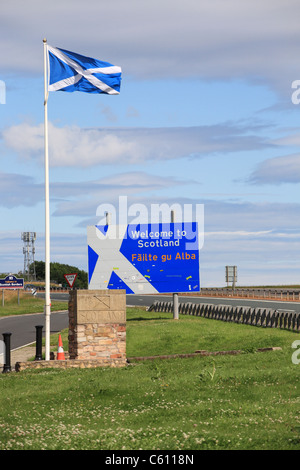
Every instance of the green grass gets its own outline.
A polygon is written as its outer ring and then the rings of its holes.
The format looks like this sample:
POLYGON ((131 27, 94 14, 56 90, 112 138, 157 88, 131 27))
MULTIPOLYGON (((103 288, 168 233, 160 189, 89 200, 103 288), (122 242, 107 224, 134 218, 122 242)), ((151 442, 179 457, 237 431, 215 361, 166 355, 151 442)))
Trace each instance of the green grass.
MULTIPOLYGON (((5 292, 4 297, 4 306, 2 306, 2 298, 0 298, 0 317, 16 315, 20 315, 32 313, 42 313, 44 310, 44 306, 45 302, 44 299, 33 296, 29 293, 21 292, 20 295, 20 303, 18 306, 18 299, 16 290, 9 292, 5 292)), ((54 301, 54 299, 51 303, 51 310, 54 311, 65 310, 69 307, 67 302, 54 301)))
MULTIPOLYGON (((284 330, 261 328, 245 325, 212 320, 200 317, 180 315, 180 321, 174 321, 172 313, 159 313, 151 312, 142 314, 138 309, 128 309, 127 320, 127 357, 134 356, 193 353, 197 350, 219 351, 226 350, 246 350, 267 347, 283 347, 286 343, 287 334, 284 330)), ((298 333, 291 333, 292 337, 298 338, 298 333)))
POLYGON ((241 349, 246 352, 237 356, 218 356, 136 362, 122 369, 75 369, 63 370, 47 369, 0 375, 0 449, 83 449, 132 450, 139 449, 162 450, 239 449, 300 449, 299 384, 299 365, 292 364, 292 341, 299 338, 299 334, 288 331, 260 328, 180 315, 179 321, 174 321, 171 314, 159 314, 136 309, 128 309, 127 320, 127 356, 139 356, 193 352, 198 349, 206 349, 211 351, 241 349), (280 346, 283 350, 255 354, 256 347, 280 346))

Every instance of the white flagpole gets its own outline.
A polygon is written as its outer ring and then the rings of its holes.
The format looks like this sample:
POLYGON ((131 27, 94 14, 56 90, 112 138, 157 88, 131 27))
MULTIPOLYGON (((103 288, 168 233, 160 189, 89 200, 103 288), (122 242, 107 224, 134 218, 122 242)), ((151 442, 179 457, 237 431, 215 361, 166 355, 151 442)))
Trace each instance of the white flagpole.
POLYGON ((45 159, 45 360, 50 360, 50 318, 51 312, 50 289, 50 226, 49 203, 49 172, 48 149, 48 119, 47 112, 48 90, 47 58, 47 39, 43 39, 44 47, 44 137, 45 159))

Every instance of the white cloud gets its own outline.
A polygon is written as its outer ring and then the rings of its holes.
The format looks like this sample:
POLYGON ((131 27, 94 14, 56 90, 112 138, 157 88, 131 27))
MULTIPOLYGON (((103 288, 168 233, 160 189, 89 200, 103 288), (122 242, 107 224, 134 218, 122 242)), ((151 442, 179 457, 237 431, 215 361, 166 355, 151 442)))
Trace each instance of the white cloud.
MULTIPOLYGON (((190 184, 191 180, 183 180, 160 176, 138 171, 118 174, 98 180, 80 183, 68 184, 61 183, 59 186, 65 195, 65 200, 57 201, 57 207, 53 215, 56 216, 74 216, 86 218, 96 217, 97 207, 101 204, 113 204, 116 208, 119 203, 119 196, 124 196, 129 197, 136 202, 141 200, 142 194, 144 199, 146 193, 153 192, 158 193, 166 188, 177 187, 184 185, 190 184), (74 197, 75 195, 76 203, 74 203, 74 197)), ((57 194, 57 184, 53 185, 54 194, 57 194)))
POLYGON ((32 125, 26 122, 23 123, 18 125, 14 125, 2 131, 2 137, 7 147, 12 149, 21 154, 29 156, 30 154, 35 155, 41 153, 44 147, 44 124, 32 125))
MULTIPOLYGON (((136 144, 132 141, 123 141, 116 135, 112 132, 106 131, 101 132, 93 129, 84 130, 76 126, 67 126, 62 128, 56 127, 50 122, 48 126, 49 144, 49 152, 50 162, 52 166, 79 166, 84 167, 102 162, 114 164, 121 159, 127 158, 129 163, 136 159, 136 144)), ((28 158, 33 157, 40 157, 44 150, 44 125, 40 124, 35 126, 27 123, 22 123, 3 130, 2 136, 7 147, 28 158)))
POLYGON ((275 184, 277 185, 283 183, 300 183, 300 154, 293 154, 284 156, 271 158, 264 161, 260 164, 254 172, 250 175, 249 180, 251 183, 260 184, 275 184))
MULTIPOLYGON (((142 194, 155 191, 156 193, 167 188, 176 187, 184 185, 191 184, 192 180, 186 180, 169 177, 165 177, 140 171, 132 171, 134 172, 119 173, 103 178, 93 180, 68 182, 62 181, 52 181, 50 185, 51 186, 50 197, 53 204, 56 208, 53 215, 57 216, 74 215, 80 217, 95 214, 98 205, 104 201, 112 201, 117 204, 119 196, 129 196, 138 197, 142 194)), ((44 196, 44 183, 37 182, 34 177, 17 174, 0 172, 0 206, 7 208, 12 208, 20 206, 35 206, 43 200, 44 196)))
MULTIPOLYGON (((231 123, 225 123, 209 126, 170 128, 147 128, 85 129, 75 126, 58 127, 49 122, 49 159, 52 166, 63 167, 73 166, 86 167, 91 165, 104 164, 110 165, 121 164, 140 164, 148 160, 170 160, 185 157, 200 157, 210 154, 234 152, 268 148, 269 144, 261 137, 255 134, 255 128, 231 123)), ((7 128, 2 131, 2 137, 7 147, 27 158, 37 157, 41 161, 40 156, 44 149, 44 125, 32 125, 28 123, 21 123, 7 128)))
POLYGON ((90 0, 87 7, 77 0, 39 4, 34 0, 27 0, 25 5, 23 0, 15 0, 1 5, 0 51, 1 59, 1 72, 10 71, 41 73, 43 57, 42 39, 46 32, 55 31, 48 39, 50 44, 114 62, 122 66, 125 74, 145 78, 156 78, 169 77, 178 78, 199 77, 203 79, 219 79, 244 78, 255 81, 261 79, 284 90, 294 80, 299 78, 296 58, 299 50, 299 26, 298 22, 300 7, 298 0, 289 0, 287 8, 286 0, 276 0, 264 2, 260 0, 245 0, 241 3, 234 0, 189 0, 185 2, 173 0, 172 5, 166 0, 153 0, 147 3, 136 0, 105 2, 90 0), (70 35, 70 26, 75 33, 70 35))

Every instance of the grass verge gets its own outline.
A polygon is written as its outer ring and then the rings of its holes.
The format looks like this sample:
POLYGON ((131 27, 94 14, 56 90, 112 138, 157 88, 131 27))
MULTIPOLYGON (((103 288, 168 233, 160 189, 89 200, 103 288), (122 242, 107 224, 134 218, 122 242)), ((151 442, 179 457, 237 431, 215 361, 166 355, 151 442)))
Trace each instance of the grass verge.
POLYGON ((56 370, 50 369, 0 375, 0 449, 75 449, 135 450, 268 449, 300 449, 299 382, 299 366, 292 363, 291 359, 293 342, 300 334, 276 329, 265 329, 200 318, 180 316, 179 322, 172 320, 172 314, 148 313, 139 309, 127 309, 127 356, 139 356, 193 352, 198 349, 216 350, 241 349, 245 353, 238 356, 197 357, 182 359, 158 360, 132 364, 125 368, 115 369, 56 370), (281 351, 254 353, 256 347, 281 346, 281 351))
MULTIPOLYGON (((6 291, 4 294, 4 307, 1 302, 0 309, 0 317, 16 315, 20 315, 34 313, 40 313, 44 311, 45 300, 34 296, 30 293, 22 292, 19 293, 19 305, 18 302, 18 295, 16 291, 6 291)), ((67 310, 68 306, 67 302, 62 302, 53 300, 51 303, 51 311, 67 310)))

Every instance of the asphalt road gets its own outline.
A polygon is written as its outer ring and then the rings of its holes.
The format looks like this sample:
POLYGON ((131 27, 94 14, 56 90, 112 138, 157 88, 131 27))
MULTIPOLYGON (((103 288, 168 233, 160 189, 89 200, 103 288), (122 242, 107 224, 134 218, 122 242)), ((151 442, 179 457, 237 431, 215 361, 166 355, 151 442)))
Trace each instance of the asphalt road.
MULTIPOLYGON (((244 298, 244 299, 217 297, 195 297, 179 296, 179 302, 205 303, 226 305, 239 306, 250 306, 254 308, 265 307, 275 309, 294 310, 300 313, 300 302, 289 302, 277 300, 269 301, 271 300, 249 299, 244 298)), ((127 301, 127 305, 140 306, 145 306, 149 307, 154 301, 172 301, 172 295, 138 295, 127 295, 126 299, 127 301)), ((51 294, 51 300, 68 300, 70 294, 57 292, 51 294)), ((39 294, 41 297, 43 294, 39 294)))
MULTIPOLYGON (((43 313, 41 314, 23 315, 0 318, 0 340, 2 340, 2 334, 6 332, 12 333, 11 340, 11 349, 13 350, 36 341, 36 325, 44 325, 43 332, 45 332, 45 318, 43 313)), ((300 302, 282 302, 278 300, 273 301, 254 299, 242 299, 207 297, 193 297, 179 296, 179 302, 209 303, 214 304, 240 306, 263 307, 277 309, 300 311, 300 302)), ((172 295, 161 295, 157 296, 153 295, 127 295, 127 305, 140 306, 150 306, 156 300, 172 301, 172 295)), ((68 327, 68 312, 60 312, 56 313, 52 313, 50 322, 51 334, 59 332, 63 329, 68 327)), ((58 293, 51 293, 51 300, 64 300, 68 302, 69 294, 56 292, 58 293)), ((42 297, 44 294, 37 294, 42 297)))
MULTIPOLYGON (((204 303, 219 305, 245 306, 249 306, 253 308, 265 307, 266 308, 289 310, 295 310, 296 312, 300 312, 300 302, 287 302, 276 300, 273 301, 256 299, 243 299, 218 297, 195 297, 179 296, 179 302, 204 303)), ((161 295, 157 296, 153 295, 146 295, 142 296, 138 295, 127 295, 127 305, 142 306, 150 306, 155 301, 172 301, 172 295, 161 295)))
MULTIPOLYGON (((36 314, 13 316, 0 318, 0 339, 3 340, 2 334, 8 332, 12 333, 11 338, 11 350, 27 345, 36 341, 36 330, 35 326, 39 325, 43 325, 43 333, 45 333, 45 316, 43 312, 42 314, 36 314)), ((68 326, 68 312, 59 313, 52 313, 51 316, 50 329, 51 329, 50 333, 57 333, 68 326)))

